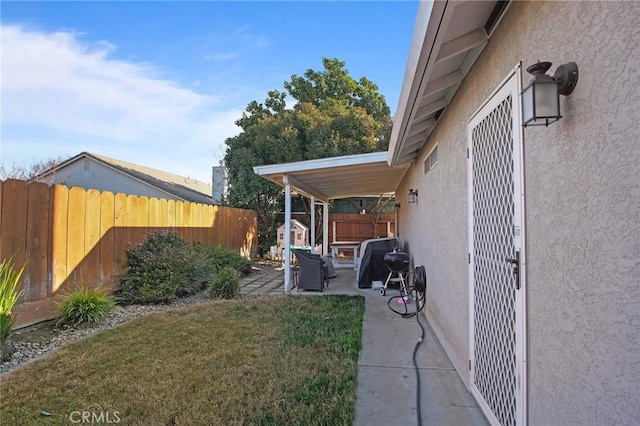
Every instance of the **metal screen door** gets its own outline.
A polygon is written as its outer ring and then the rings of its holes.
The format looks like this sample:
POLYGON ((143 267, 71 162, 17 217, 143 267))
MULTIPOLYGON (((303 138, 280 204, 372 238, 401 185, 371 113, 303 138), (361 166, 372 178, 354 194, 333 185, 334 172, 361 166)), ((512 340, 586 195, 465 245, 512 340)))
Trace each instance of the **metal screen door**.
POLYGON ((524 293, 523 289, 524 267, 522 206, 523 202, 520 116, 519 109, 519 67, 514 72, 469 122, 468 133, 469 150, 470 308, 470 380, 472 391, 491 423, 505 426, 525 424, 524 405, 524 293))

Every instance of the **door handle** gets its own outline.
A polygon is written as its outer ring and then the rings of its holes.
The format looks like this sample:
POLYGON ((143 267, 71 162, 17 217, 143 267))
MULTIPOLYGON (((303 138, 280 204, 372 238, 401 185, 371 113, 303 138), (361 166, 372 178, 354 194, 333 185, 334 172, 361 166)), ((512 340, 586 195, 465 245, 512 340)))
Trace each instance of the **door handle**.
POLYGON ((516 289, 519 290, 520 288, 519 266, 520 264, 520 255, 519 251, 516 251, 516 254, 515 258, 507 258, 504 260, 512 265, 512 267, 513 273, 515 277, 515 281, 516 289))

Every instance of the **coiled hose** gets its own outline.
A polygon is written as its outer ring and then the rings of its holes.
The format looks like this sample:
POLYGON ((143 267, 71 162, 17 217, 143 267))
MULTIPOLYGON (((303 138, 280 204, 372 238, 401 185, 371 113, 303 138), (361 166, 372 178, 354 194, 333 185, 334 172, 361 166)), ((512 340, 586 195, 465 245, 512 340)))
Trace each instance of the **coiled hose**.
POLYGON ((403 294, 403 289, 400 287, 400 294, 389 298, 388 302, 388 306, 390 310, 404 318, 410 318, 416 316, 424 307, 424 303, 426 295, 426 271, 424 266, 420 265, 408 274, 407 279, 413 274, 413 286, 408 288, 408 294, 403 294), (404 308, 404 312, 395 309, 391 303, 399 299, 407 297, 415 292, 416 308, 415 312, 409 312, 406 303, 403 303, 404 308))

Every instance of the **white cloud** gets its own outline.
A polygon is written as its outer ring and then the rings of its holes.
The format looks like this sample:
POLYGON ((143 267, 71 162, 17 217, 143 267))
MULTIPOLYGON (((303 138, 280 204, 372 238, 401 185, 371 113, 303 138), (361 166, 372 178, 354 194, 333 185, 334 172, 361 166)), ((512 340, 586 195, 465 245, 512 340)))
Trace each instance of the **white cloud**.
POLYGON ((239 133, 234 121, 240 117, 244 106, 224 105, 221 99, 208 95, 201 94, 162 77, 161 69, 150 64, 136 63, 115 58, 116 46, 106 41, 83 43, 81 35, 68 31, 49 33, 26 30, 21 26, 3 26, 0 31, 2 69, 1 80, 1 120, 3 131, 2 160, 19 157, 20 150, 35 149, 40 144, 40 158, 66 154, 56 152, 49 155, 42 154, 51 146, 67 144, 72 154, 85 150, 112 156, 116 153, 134 152, 147 153, 147 158, 116 157, 124 160, 155 167, 154 163, 165 163, 169 160, 178 167, 182 164, 200 164, 206 168, 200 172, 205 177, 210 173, 209 167, 218 161, 214 156, 226 138, 239 133))

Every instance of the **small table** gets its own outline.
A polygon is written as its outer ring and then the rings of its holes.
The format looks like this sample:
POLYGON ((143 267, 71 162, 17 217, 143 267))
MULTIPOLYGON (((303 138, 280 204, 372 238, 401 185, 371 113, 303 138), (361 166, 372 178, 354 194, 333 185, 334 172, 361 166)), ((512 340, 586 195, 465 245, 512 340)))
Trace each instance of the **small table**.
POLYGON ((332 259, 335 268, 350 268, 357 269, 358 261, 358 251, 360 246, 360 242, 354 241, 335 241, 330 244, 332 259), (351 261, 343 262, 339 262, 339 249, 353 250, 353 258, 351 261))

